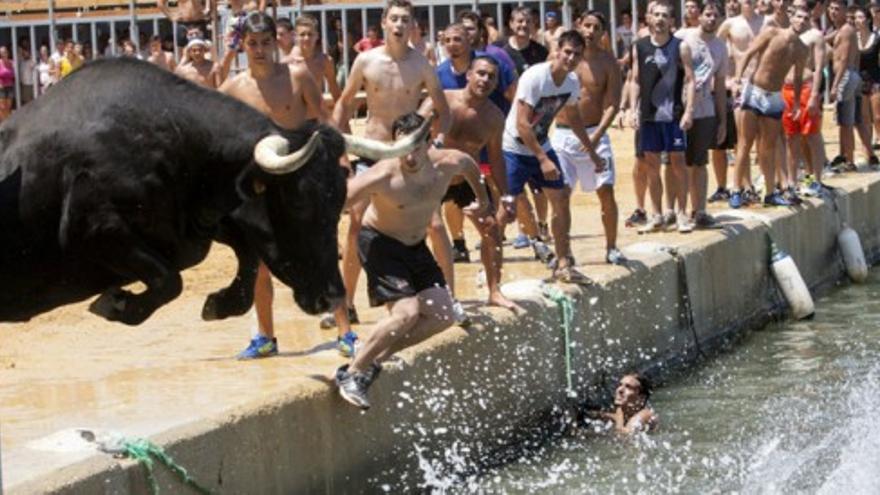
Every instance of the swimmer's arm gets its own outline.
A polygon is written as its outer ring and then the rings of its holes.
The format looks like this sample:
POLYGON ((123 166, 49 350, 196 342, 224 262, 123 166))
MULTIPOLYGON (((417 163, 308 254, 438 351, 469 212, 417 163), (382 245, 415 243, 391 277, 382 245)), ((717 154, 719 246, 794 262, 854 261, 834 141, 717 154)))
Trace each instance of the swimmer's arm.
POLYGON ((693 108, 695 97, 695 81, 693 69, 693 62, 690 47, 685 43, 680 43, 680 54, 684 71, 684 89, 685 107, 681 127, 683 130, 687 130, 691 127, 693 119, 693 108))
POLYGON ((629 434, 652 431, 656 429, 659 423, 659 418, 649 409, 643 409, 629 420, 625 426, 616 425, 616 430, 620 433, 629 434))
POLYGON ((508 101, 512 103, 514 101, 516 93, 518 82, 518 78, 515 78, 511 84, 508 87, 504 94, 504 96, 508 101))
MULTIPOLYGON (((794 91, 794 95, 800 95, 803 81, 803 72, 805 64, 806 53, 802 53, 795 57, 794 66, 794 70, 795 70, 793 79, 794 91)), ((792 116, 798 116, 800 109, 800 96, 793 98, 792 109, 792 116)))
POLYGON ((260 0, 258 3, 258 11, 261 12, 265 12, 267 8, 267 0, 260 0))
POLYGON ((436 140, 443 142, 445 135, 449 132, 451 125, 451 113, 442 87, 436 73, 433 68, 429 63, 425 63, 423 68, 424 72, 424 81, 427 91, 433 102, 434 110, 437 113, 439 124, 436 140))
POLYGON ((322 123, 327 122, 327 115, 323 103, 322 94, 315 79, 308 71, 304 66, 289 66, 291 73, 293 79, 299 82, 301 86, 303 99, 307 109, 317 116, 317 120, 322 123))
POLYGON ((629 108, 632 116, 631 119, 631 127, 637 128, 638 124, 636 116, 640 94, 640 85, 638 84, 639 72, 637 50, 635 43, 631 46, 632 69, 630 72, 631 83, 629 86, 629 108))
POLYGON ((327 84, 327 87, 331 95, 333 102, 336 102, 339 98, 342 90, 340 89, 336 79, 335 68, 335 63, 332 57, 325 55, 324 68, 324 78, 327 84))
POLYGON ((518 99, 515 104, 518 105, 517 112, 517 118, 516 127, 517 133, 523 143, 534 155, 539 161, 543 161, 549 159, 537 139, 534 133, 531 122, 534 115, 534 108, 528 103, 521 99, 518 99))
POLYGON ((826 57, 826 45, 822 39, 814 43, 813 56, 813 72, 812 85, 810 99, 810 106, 818 110, 821 96, 820 88, 822 83, 824 62, 826 57))
MULTIPOLYGON (((430 97, 426 97, 422 103, 417 111, 418 114, 426 118, 430 118, 433 112, 433 101, 430 97)), ((440 127, 438 119, 433 119, 431 123, 431 133, 432 137, 436 139, 438 135, 440 127)))
POLYGON ((719 67, 714 76, 714 90, 713 95, 716 119, 719 127, 723 127, 726 132, 727 102, 726 86, 727 62, 726 53, 719 67))
POLYGON ((622 93, 622 72, 616 63, 609 63, 609 70, 610 68, 603 98, 603 113, 596 131, 594 145, 598 142, 599 137, 603 135, 611 125, 620 108, 622 93))
POLYGON ((375 193, 380 192, 388 181, 390 177, 386 167, 381 164, 377 164, 368 169, 364 172, 351 179, 347 183, 347 194, 345 207, 355 204, 375 193))
POLYGON ((350 132, 349 120, 352 114, 355 98, 358 92, 362 87, 364 83, 364 60, 369 55, 356 57, 345 86, 335 104, 332 116, 332 123, 342 132, 350 132))

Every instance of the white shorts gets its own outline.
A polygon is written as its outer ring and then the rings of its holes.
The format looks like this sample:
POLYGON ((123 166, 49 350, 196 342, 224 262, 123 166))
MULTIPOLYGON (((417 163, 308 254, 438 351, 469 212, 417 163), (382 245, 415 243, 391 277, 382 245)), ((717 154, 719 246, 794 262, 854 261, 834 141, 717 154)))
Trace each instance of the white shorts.
MULTIPOLYGON (((552 147, 556 152, 560 162, 566 184, 573 190, 579 181, 583 192, 592 192, 603 186, 613 186, 615 182, 615 168, 610 139, 607 133, 601 137, 596 151, 597 155, 606 161, 606 167, 602 172, 596 173, 595 166, 588 153, 584 150, 580 141, 571 129, 557 127, 550 139, 552 147)), ((588 134, 592 134, 596 127, 591 127, 586 129, 588 134)))

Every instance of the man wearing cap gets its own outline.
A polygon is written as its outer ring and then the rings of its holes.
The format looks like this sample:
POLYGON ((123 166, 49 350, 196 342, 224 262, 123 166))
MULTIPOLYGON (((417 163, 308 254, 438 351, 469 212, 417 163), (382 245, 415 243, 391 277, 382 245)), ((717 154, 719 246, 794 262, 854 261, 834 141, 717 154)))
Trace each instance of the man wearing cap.
POLYGON ((564 27, 561 24, 557 12, 553 11, 548 11, 545 15, 545 28, 542 34, 542 44, 551 52, 555 51, 558 38, 560 34, 564 31, 564 27))
POLYGON ((185 49, 186 55, 186 61, 178 66, 173 72, 183 78, 205 87, 213 89, 217 89, 224 79, 220 73, 219 66, 205 57, 208 50, 207 44, 203 39, 195 38, 189 41, 185 49))

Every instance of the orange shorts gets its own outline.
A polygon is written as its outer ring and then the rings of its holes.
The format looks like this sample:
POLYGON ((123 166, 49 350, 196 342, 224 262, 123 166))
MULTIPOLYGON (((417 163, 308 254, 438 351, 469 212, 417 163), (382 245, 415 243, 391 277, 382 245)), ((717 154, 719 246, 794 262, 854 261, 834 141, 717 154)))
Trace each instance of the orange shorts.
POLYGON ((818 133, 821 129, 821 113, 815 115, 811 115, 807 112, 807 108, 811 91, 811 84, 802 84, 800 99, 800 106, 801 114, 798 121, 794 121, 791 116, 794 99, 794 85, 788 83, 783 86, 782 93, 783 100, 785 104, 785 110, 783 113, 782 122, 784 131, 787 136, 798 135, 812 135, 818 133))

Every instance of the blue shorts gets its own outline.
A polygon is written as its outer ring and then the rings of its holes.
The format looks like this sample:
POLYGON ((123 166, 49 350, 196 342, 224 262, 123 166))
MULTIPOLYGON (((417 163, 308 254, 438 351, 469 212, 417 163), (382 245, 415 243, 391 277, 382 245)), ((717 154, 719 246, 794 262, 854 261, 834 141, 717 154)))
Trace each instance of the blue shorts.
POLYGON ((547 156, 554 164, 559 172, 559 179, 551 181, 545 179, 540 167, 540 163, 536 157, 529 155, 524 155, 503 151, 507 175, 508 185, 508 193, 515 196, 523 193, 525 184, 528 183, 534 187, 553 189, 561 189, 565 187, 562 169, 557 156, 552 149, 546 152, 547 156))
POLYGON ((644 121, 640 123, 639 134, 639 145, 637 149, 644 153, 679 152, 684 152, 686 149, 686 137, 684 132, 680 127, 678 122, 662 122, 644 121))

